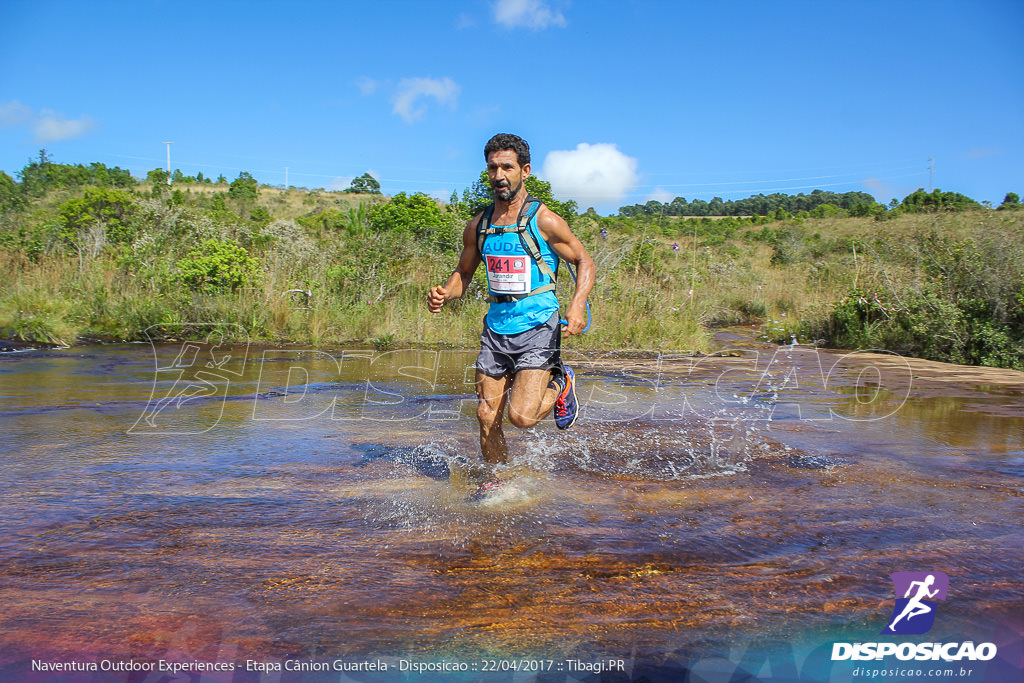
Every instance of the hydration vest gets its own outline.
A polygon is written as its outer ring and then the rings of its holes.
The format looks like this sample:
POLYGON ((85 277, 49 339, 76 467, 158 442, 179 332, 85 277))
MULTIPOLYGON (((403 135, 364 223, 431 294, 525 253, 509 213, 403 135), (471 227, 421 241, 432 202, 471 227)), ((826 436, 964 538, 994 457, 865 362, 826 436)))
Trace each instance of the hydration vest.
POLYGON ((484 211, 477 228, 477 241, 478 251, 484 260, 488 275, 489 290, 488 303, 505 303, 556 290, 557 265, 554 271, 542 257, 537 238, 529 228, 529 222, 535 217, 541 206, 541 201, 528 194, 521 209, 515 226, 495 227, 490 222, 495 207, 493 203, 484 211), (485 256, 483 251, 485 242, 488 236, 516 232, 525 252, 533 261, 541 272, 548 278, 549 282, 526 291, 522 286, 518 286, 524 275, 530 273, 529 264, 521 257, 505 257, 485 256), (509 293, 495 293, 495 287, 505 287, 509 293))

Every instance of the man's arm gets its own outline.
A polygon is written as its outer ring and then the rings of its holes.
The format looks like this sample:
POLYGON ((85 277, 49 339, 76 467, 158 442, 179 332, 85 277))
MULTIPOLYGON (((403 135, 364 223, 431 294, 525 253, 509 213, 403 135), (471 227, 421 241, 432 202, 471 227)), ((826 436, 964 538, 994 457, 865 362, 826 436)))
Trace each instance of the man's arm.
POLYGON ((465 292, 476 270, 481 262, 481 256, 478 249, 476 232, 480 214, 468 222, 464 230, 463 239, 463 248, 456 269, 443 286, 435 286, 428 293, 428 309, 433 313, 438 313, 447 301, 461 297, 465 292))
POLYGON ((577 277, 575 291, 567 310, 565 332, 569 335, 581 333, 587 325, 586 301, 593 286, 596 274, 596 265, 584 246, 577 237, 573 234, 564 220, 545 206, 541 206, 537 219, 541 234, 555 253, 562 259, 574 267, 577 277))

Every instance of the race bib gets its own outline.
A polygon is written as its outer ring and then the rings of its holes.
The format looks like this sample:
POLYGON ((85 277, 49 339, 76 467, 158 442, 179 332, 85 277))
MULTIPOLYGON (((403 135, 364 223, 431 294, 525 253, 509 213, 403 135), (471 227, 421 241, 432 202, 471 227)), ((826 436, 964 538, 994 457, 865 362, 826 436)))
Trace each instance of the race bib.
POLYGON ((519 295, 528 294, 531 290, 531 271, 529 265, 529 257, 525 255, 516 255, 508 256, 486 255, 486 267, 490 291, 495 294, 510 294, 519 295))

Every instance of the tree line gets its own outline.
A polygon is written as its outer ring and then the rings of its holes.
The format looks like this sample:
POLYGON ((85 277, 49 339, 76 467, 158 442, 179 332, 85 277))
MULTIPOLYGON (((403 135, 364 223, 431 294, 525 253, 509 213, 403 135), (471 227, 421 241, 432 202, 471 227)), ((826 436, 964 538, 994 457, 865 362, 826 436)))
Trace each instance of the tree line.
MULTIPOLYGON (((900 201, 893 199, 887 207, 877 202, 869 193, 857 192, 837 193, 818 189, 808 194, 789 195, 784 193, 758 194, 743 199, 726 201, 717 196, 709 201, 678 197, 667 203, 651 200, 646 203, 620 207, 619 215, 625 217, 656 216, 698 217, 711 216, 773 216, 798 215, 804 212, 813 216, 847 215, 852 216, 879 216, 893 210, 904 213, 916 213, 924 211, 955 211, 983 208, 981 203, 963 194, 936 189, 930 192, 918 189, 900 201)), ((1017 193, 1009 192, 999 209, 1011 209, 1021 205, 1017 193)))
POLYGON ((129 170, 118 167, 109 167, 99 162, 94 162, 86 166, 79 164, 61 164, 53 163, 45 150, 41 150, 38 159, 30 160, 19 173, 21 182, 17 182, 4 172, 0 170, 0 210, 15 209, 25 206, 30 199, 40 197, 54 189, 91 186, 111 188, 132 188, 136 183, 129 170))
MULTIPOLYGON (((110 167, 100 162, 93 162, 88 165, 56 163, 45 149, 39 151, 38 158, 32 159, 17 173, 18 181, 0 169, 0 211, 17 210, 26 207, 31 199, 41 197, 52 190, 90 187, 119 189, 133 189, 140 183, 128 170, 116 166, 110 167)), ((179 169, 169 172, 161 167, 147 171, 145 181, 155 187, 178 185, 211 185, 228 186, 229 182, 222 173, 215 180, 199 172, 194 176, 187 176, 179 169)), ((352 180, 345 193, 381 195, 380 184, 369 172, 352 180)), ((258 183, 248 172, 242 171, 238 179, 230 183, 233 193, 241 180, 244 193, 253 193, 252 188, 258 187, 258 183)))
POLYGON ((677 197, 666 203, 651 199, 647 203, 620 207, 618 215, 629 216, 767 216, 780 210, 793 214, 803 211, 809 212, 822 205, 829 204, 851 213, 857 212, 857 207, 866 207, 862 215, 867 215, 877 203, 871 195, 863 192, 837 193, 815 189, 811 194, 788 195, 783 193, 759 194, 738 200, 724 200, 717 196, 709 201, 698 199, 690 201, 683 197, 677 197))
MULTIPOLYGON (((789 195, 784 193, 758 194, 740 200, 725 200, 716 196, 709 201, 676 197, 670 202, 650 201, 619 207, 618 216, 629 218, 669 216, 673 217, 764 216, 783 218, 802 215, 818 216, 874 216, 883 219, 887 213, 915 213, 925 211, 954 211, 982 208, 982 203, 956 192, 918 189, 900 201, 893 199, 887 207, 879 203, 868 193, 855 191, 839 193, 817 189, 808 194, 789 195)), ((23 208, 30 199, 60 188, 93 187, 131 189, 139 183, 128 170, 95 162, 88 165, 54 163, 44 148, 19 173, 20 183, 0 170, 0 210, 23 208)), ((460 195, 453 193, 448 203, 452 210, 466 217, 471 216, 491 201, 491 192, 485 170, 474 183, 460 195)), ((572 224, 578 213, 577 202, 555 200, 549 183, 530 175, 526 188, 572 224)), ((195 176, 185 176, 180 169, 170 173, 157 167, 148 172, 146 180, 156 186, 175 184, 208 184, 227 185, 229 181, 222 175, 214 180, 199 173, 195 176)), ((380 184, 371 174, 366 173, 352 180, 345 193, 381 195, 380 184)), ((998 209, 1012 209, 1020 206, 1019 195, 1009 191, 998 209)), ((259 186, 249 173, 243 171, 238 178, 248 186, 259 186)))

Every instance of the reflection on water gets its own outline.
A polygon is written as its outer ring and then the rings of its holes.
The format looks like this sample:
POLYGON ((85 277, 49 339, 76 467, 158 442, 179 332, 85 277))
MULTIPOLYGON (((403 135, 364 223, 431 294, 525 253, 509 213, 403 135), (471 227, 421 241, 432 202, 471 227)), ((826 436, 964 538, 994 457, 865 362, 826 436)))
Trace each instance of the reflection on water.
POLYGON ((519 495, 500 506, 467 503, 477 443, 470 352, 303 351, 167 343, 153 351, 147 346, 92 347, 0 357, 5 441, 0 522, 0 649, 6 665, 30 656, 69 659, 182 657, 223 660, 251 657, 502 656, 662 658, 697 647, 728 651, 749 641, 828 633, 878 633, 889 613, 892 571, 942 570, 951 576, 951 594, 933 636, 980 641, 1017 619, 1023 607, 1021 501, 1024 467, 1024 375, 1005 372, 1006 383, 942 384, 942 377, 896 358, 829 355, 801 348, 709 358, 583 356, 575 359, 585 413, 577 428, 561 434, 550 424, 508 434, 519 495))

